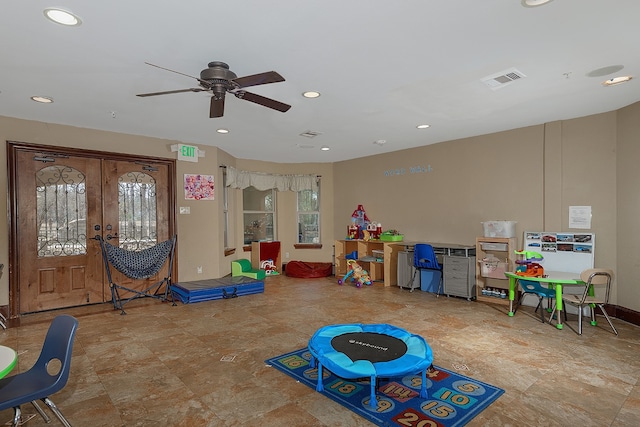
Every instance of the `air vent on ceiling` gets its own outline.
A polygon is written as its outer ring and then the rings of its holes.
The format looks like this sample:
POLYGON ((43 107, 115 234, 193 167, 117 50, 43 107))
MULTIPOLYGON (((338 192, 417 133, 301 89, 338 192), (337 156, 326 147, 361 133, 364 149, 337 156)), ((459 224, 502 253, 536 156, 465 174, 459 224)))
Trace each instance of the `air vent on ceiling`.
POLYGON ((500 88, 504 87, 516 81, 526 77, 526 75, 514 68, 503 71, 499 73, 481 79, 482 83, 494 90, 500 88))
POLYGON ((307 130, 300 134, 302 136, 309 138, 313 138, 321 134, 320 132, 310 131, 312 130, 307 130))

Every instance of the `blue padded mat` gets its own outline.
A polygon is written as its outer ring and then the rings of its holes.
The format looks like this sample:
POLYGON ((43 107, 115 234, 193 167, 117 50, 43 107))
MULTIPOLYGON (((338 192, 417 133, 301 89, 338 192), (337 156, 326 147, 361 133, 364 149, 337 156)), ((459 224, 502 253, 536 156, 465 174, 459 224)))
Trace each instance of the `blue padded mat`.
POLYGON ((210 279, 198 281, 175 283, 171 285, 171 290, 174 297, 185 304, 211 300, 234 298, 240 296, 264 292, 264 281, 260 281, 250 278, 242 276, 226 277, 216 279, 210 279))

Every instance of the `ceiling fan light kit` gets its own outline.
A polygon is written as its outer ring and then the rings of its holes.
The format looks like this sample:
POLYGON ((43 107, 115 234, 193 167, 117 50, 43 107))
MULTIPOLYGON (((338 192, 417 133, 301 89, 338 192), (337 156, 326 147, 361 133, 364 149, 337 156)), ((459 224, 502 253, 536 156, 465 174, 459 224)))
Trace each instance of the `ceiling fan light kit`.
POLYGON ((218 61, 213 61, 208 64, 208 67, 200 72, 200 77, 195 77, 176 71, 149 63, 146 64, 165 70, 196 79, 200 87, 159 92, 138 94, 139 97, 144 97, 187 92, 197 92, 206 91, 212 93, 209 118, 222 117, 224 113, 225 95, 230 92, 237 98, 251 102, 282 112, 288 111, 292 106, 276 100, 243 90, 244 88, 249 87, 285 81, 283 77, 275 71, 271 71, 243 77, 238 77, 234 72, 230 70, 228 64, 218 61))
POLYGON ((544 5, 554 0, 522 0, 521 2, 522 6, 530 8, 532 7, 536 7, 544 5))

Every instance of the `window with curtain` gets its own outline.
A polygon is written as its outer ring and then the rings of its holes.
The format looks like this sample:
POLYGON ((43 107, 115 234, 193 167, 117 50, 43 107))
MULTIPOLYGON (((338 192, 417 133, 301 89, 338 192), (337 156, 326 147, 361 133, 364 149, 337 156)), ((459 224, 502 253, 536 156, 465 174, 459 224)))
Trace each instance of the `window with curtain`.
POLYGON ((320 209, 319 186, 314 190, 303 190, 297 192, 297 214, 298 236, 298 243, 305 244, 320 244, 320 209))
POLYGON ((252 186, 243 189, 243 215, 244 237, 244 245, 249 244, 253 241, 270 240, 277 240, 276 228, 274 219, 276 210, 275 202, 276 196, 274 189, 263 190, 259 190, 252 186))

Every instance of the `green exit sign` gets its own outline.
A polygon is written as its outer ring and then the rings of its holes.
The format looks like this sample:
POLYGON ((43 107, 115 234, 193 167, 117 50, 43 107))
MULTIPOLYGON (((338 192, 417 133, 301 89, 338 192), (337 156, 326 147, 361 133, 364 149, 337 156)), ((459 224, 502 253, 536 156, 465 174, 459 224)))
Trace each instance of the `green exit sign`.
POLYGON ((194 162, 198 162, 198 146, 193 146, 182 144, 178 144, 178 160, 194 162))

